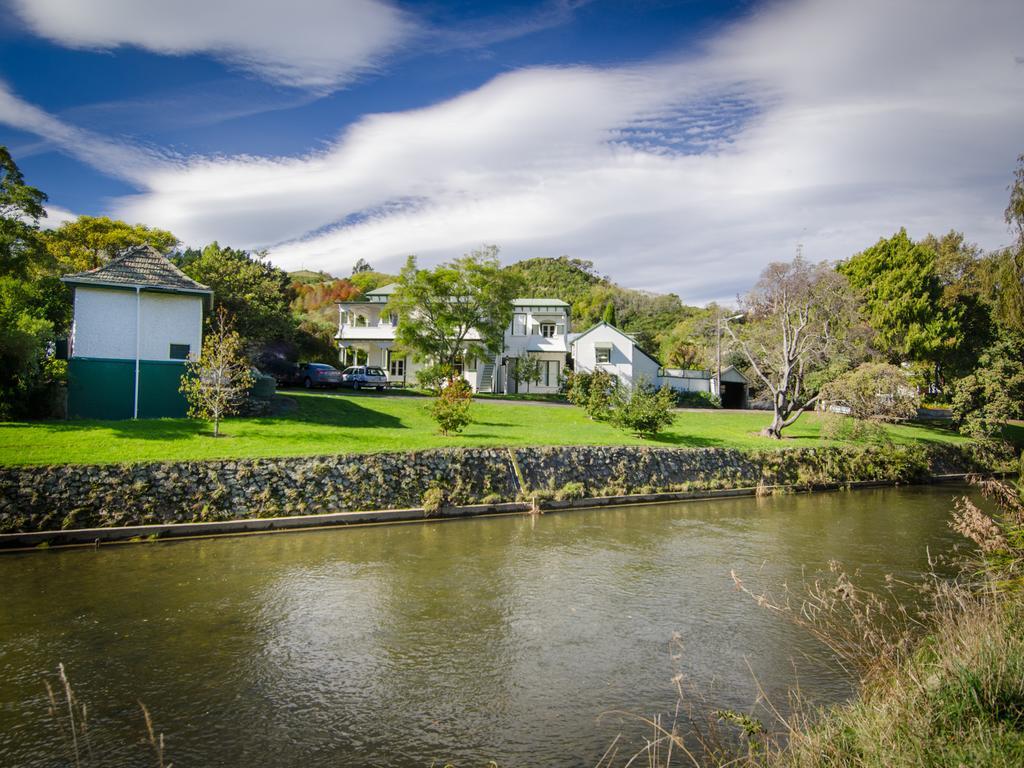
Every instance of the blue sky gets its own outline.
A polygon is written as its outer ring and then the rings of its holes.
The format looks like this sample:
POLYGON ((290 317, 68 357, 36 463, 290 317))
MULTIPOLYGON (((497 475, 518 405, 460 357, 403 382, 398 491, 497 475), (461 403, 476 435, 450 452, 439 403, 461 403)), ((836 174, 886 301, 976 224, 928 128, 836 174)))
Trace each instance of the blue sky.
POLYGON ((344 276, 359 257, 382 269, 395 269, 410 252, 433 264, 488 242, 500 245, 504 259, 565 254, 595 261, 600 271, 636 288, 674 291, 693 303, 732 297, 751 283, 767 261, 789 259, 799 245, 811 259, 840 259, 905 225, 914 236, 956 228, 990 249, 1009 240, 1001 215, 1015 158, 1024 147, 1024 5, 1011 1, 922 0, 845 2, 830 0, 671 2, 390 3, 379 0, 295 0, 281 5, 240 0, 0 0, 0 142, 9 146, 30 182, 49 193, 53 223, 77 214, 106 214, 169 229, 191 246, 211 242, 266 249, 285 268, 319 268, 344 276))

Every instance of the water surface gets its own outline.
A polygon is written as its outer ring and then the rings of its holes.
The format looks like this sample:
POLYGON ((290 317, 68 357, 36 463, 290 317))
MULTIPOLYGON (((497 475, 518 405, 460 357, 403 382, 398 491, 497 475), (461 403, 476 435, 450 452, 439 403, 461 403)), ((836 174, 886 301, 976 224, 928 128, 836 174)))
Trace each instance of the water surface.
POLYGON ((778 703, 797 679, 804 694, 821 703, 848 697, 851 686, 824 648, 797 627, 733 590, 732 569, 752 584, 776 588, 840 560, 877 584, 888 572, 908 578, 926 568, 926 548, 944 552, 955 540, 946 523, 954 488, 946 486, 686 503, 509 517, 2 555, 0 566, 0 766, 64 765, 46 706, 43 678, 63 661, 81 700, 89 704, 93 747, 119 766, 152 765, 137 701, 145 702, 166 739, 167 757, 177 766, 426 766, 437 763, 560 766, 593 766, 617 733, 632 741, 647 730, 618 711, 646 715, 673 709, 672 675, 681 670, 719 705, 748 711, 757 694, 752 674, 778 703))

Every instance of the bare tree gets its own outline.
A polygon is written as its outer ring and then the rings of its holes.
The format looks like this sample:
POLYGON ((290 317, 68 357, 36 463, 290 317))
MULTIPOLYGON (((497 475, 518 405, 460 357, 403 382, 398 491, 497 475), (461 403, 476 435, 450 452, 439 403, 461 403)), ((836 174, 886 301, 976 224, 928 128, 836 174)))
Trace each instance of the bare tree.
POLYGON ((811 385, 835 361, 846 357, 850 328, 856 317, 854 298, 845 278, 825 263, 809 264, 799 255, 790 263, 773 262, 762 272, 759 283, 741 300, 747 322, 735 330, 728 324, 725 328, 750 365, 754 373, 771 393, 774 413, 772 423, 762 431, 763 435, 781 439, 782 430, 794 423, 805 409, 818 401, 819 394, 811 385))
POLYGON ((188 362, 181 383, 180 390, 189 403, 189 417, 212 420, 214 437, 219 436, 219 424, 222 419, 236 412, 244 402, 253 383, 253 378, 248 362, 242 352, 242 341, 239 335, 233 328, 225 309, 221 306, 210 321, 210 327, 206 335, 199 358, 188 362))

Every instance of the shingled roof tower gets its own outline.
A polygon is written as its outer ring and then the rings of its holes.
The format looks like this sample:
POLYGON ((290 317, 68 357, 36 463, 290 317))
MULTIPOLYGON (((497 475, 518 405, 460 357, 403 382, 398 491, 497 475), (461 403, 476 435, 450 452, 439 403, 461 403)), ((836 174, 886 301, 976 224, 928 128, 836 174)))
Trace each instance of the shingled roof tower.
POLYGON ((203 311, 212 299, 212 290, 188 277, 167 258, 150 246, 137 246, 93 270, 66 275, 61 280, 74 289, 74 312, 69 351, 69 417, 110 419, 185 416, 186 404, 178 390, 186 359, 201 352, 203 311))

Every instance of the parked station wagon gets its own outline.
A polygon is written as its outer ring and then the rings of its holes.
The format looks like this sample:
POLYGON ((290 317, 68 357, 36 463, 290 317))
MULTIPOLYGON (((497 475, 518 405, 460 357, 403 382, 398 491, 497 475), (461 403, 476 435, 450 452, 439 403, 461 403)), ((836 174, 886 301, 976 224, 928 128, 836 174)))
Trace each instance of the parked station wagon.
POLYGON ((388 387, 389 383, 387 376, 382 368, 367 366, 354 366, 346 369, 342 374, 342 385, 355 389, 368 388, 375 388, 380 391, 388 387))

